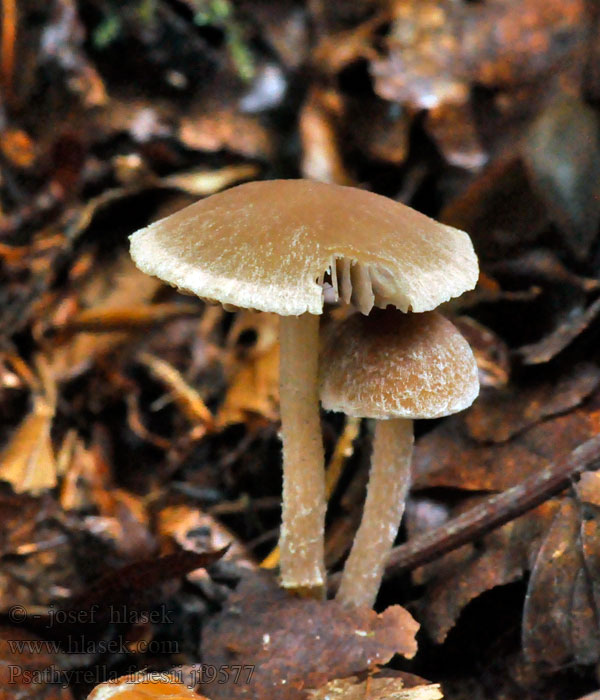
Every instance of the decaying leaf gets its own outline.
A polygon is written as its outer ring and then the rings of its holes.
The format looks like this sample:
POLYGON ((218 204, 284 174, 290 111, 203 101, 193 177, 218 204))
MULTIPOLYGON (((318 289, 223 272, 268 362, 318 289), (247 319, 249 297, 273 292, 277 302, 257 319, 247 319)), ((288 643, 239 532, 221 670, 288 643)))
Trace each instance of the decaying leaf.
POLYGON ((371 677, 361 681, 355 677, 342 679, 337 679, 326 684, 316 691, 311 691, 309 696, 311 700, 441 700, 443 696, 439 684, 419 684, 413 685, 405 682, 403 675, 399 674, 397 676, 371 677))
MULTIPOLYGON (((540 389, 529 393, 529 400, 513 401, 514 413, 512 418, 500 400, 497 404, 489 401, 483 425, 477 424, 470 411, 447 420, 422 438, 416 445, 413 472, 416 486, 423 487, 444 486, 472 490, 503 490, 518 483, 528 476, 544 469, 549 463, 563 458, 577 446, 597 434, 600 423, 600 397, 596 391, 587 399, 585 390, 581 395, 572 382, 574 374, 570 379, 565 376, 563 386, 574 392, 562 398, 553 397, 552 404, 540 402, 540 389), (476 436, 489 438, 493 425, 499 426, 499 437, 514 435, 511 440, 490 444, 481 444, 476 436), (561 415, 550 416, 553 406, 559 413, 574 402, 577 408, 561 415), (532 426, 527 414, 547 418, 532 426), (503 418, 507 418, 507 425, 503 426, 503 418), (583 405, 576 405, 585 397, 583 405)), ((590 377, 594 386, 594 369, 590 377)), ((583 380, 581 386, 589 380, 583 380)))
MULTIPOLYGON (((523 614, 523 647, 527 658, 548 670, 557 667, 573 659, 581 663, 594 663, 600 656, 600 631, 595 604, 591 594, 589 574, 585 569, 580 540, 581 516, 576 503, 571 499, 565 499, 556 515, 538 552, 533 567, 523 614)), ((593 525, 599 525, 596 519, 593 525)))
POLYGON ((224 611, 209 622, 203 634, 202 649, 204 663, 216 666, 236 664, 253 664, 255 668, 250 685, 230 683, 206 685, 204 689, 213 699, 243 697, 280 698, 307 698, 306 689, 317 688, 334 679, 351 675, 383 665, 396 653, 412 658, 417 650, 415 637, 418 625, 408 612, 399 606, 392 606, 379 615, 368 609, 345 609, 334 601, 323 602, 293 597, 277 587, 269 574, 263 572, 243 578, 224 611))
POLYGON ((565 412, 580 405, 600 385, 600 369, 595 365, 585 363, 575 366, 567 376, 558 377, 556 381, 550 379, 523 387, 510 386, 503 390, 486 391, 482 393, 465 420, 470 436, 479 442, 504 442, 517 433, 522 431, 545 418, 565 412))
MULTIPOLYGON (((537 550, 560 505, 554 501, 550 501, 486 536, 479 547, 472 544, 466 545, 446 555, 439 561, 416 570, 415 581, 422 584, 428 583, 427 594, 419 606, 419 618, 435 642, 441 643, 455 624, 460 614, 466 605, 483 593, 497 586, 505 585, 521 578, 531 565, 531 558, 537 550)), ((472 502, 463 505, 466 509, 472 502)))

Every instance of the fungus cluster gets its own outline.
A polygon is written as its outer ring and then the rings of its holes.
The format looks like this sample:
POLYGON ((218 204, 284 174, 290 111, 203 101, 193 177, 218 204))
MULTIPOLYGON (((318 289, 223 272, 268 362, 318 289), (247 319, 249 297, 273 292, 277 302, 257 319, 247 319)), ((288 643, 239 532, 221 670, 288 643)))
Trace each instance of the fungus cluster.
POLYGON ((325 481, 319 406, 319 315, 323 313, 325 288, 333 298, 353 305, 363 314, 369 314, 374 307, 391 307, 417 316, 474 287, 478 276, 477 260, 468 234, 437 222, 391 199, 362 190, 304 180, 278 180, 246 183, 200 201, 131 235, 131 255, 140 269, 205 300, 220 302, 226 308, 246 308, 279 314, 281 354, 280 383, 283 454, 283 492, 280 563, 282 585, 297 592, 322 596, 325 583, 324 549, 325 481))

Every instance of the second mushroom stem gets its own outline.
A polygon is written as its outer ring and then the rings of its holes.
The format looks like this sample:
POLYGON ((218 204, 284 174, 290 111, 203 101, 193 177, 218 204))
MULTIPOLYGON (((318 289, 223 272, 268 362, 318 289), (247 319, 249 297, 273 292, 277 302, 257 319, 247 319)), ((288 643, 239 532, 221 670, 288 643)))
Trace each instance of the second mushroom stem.
POLYGON ((283 497, 280 554, 281 583, 286 589, 319 598, 323 597, 325 588, 324 541, 325 496, 324 453, 320 417, 318 385, 319 333, 319 315, 304 314, 280 318, 280 400, 283 448, 283 497))
POLYGON ((376 422, 370 474, 363 514, 350 554, 345 564, 336 600, 346 605, 373 607, 382 579, 386 560, 395 540, 403 514, 406 496, 410 482, 410 468, 413 444, 413 422, 409 419, 393 419, 376 422))

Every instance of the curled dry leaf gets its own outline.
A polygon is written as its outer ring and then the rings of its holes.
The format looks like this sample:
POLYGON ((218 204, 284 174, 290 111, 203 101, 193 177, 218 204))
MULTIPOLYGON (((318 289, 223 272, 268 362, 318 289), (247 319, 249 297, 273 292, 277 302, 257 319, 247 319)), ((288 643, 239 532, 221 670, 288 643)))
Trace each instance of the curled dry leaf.
POLYGON ((600 657, 600 631, 593 592, 594 571, 587 568, 587 563, 583 553, 587 547, 592 553, 597 548, 599 539, 597 533, 600 517, 597 507, 590 520, 583 520, 579 505, 572 499, 564 499, 537 554, 530 579, 523 616, 523 648, 527 658, 547 671, 573 660, 582 664, 596 663, 600 657))
POLYGON ((396 652, 410 658, 418 651, 415 636, 419 626, 406 610, 398 606, 392 606, 379 615, 369 609, 346 609, 334 601, 319 601, 293 597, 275 585, 270 575, 261 572, 244 578, 232 595, 225 610, 208 623, 203 632, 202 649, 203 663, 216 666, 250 664, 256 667, 249 684, 208 684, 205 689, 213 699, 245 697, 276 698, 280 700, 307 698, 306 689, 315 689, 336 678, 345 677, 384 665, 396 652))
POLYGON ((0 455, 0 480, 8 481, 16 493, 28 492, 35 496, 56 486, 58 469, 52 444, 50 433, 56 410, 57 390, 54 376, 45 357, 40 354, 35 357, 34 362, 36 366, 37 374, 33 373, 19 357, 15 357, 15 367, 30 385, 34 393, 32 410, 23 420, 0 455))

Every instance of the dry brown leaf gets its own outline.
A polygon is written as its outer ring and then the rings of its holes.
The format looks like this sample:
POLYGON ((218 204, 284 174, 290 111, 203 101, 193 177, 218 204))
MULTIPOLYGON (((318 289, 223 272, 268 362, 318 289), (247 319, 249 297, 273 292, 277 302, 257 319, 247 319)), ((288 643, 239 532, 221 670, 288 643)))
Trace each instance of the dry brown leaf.
MULTIPOLYGON (((530 408, 524 400, 521 406, 515 398, 513 423, 508 434, 515 436, 506 442, 486 444, 476 441, 471 434, 475 426, 471 410, 446 420, 416 443, 413 465, 414 484, 419 487, 443 486, 471 490, 503 490, 519 483, 528 476, 546 468, 550 462, 558 462, 577 446, 597 434, 600 429, 600 395, 597 391, 583 403, 563 415, 548 416, 545 412, 553 407, 561 412, 562 406, 577 404, 588 392, 575 390, 572 395, 563 400, 558 396, 554 396, 551 404, 547 406, 538 402, 539 393, 530 395, 530 408), (527 413, 547 418, 531 426, 527 413)), ((507 430, 502 425, 502 421, 510 418, 501 402, 491 405, 485 413, 485 426, 499 425, 503 435, 507 430)), ((562 386, 571 386, 567 375, 562 386)), ((482 426, 480 433, 487 435, 487 429, 482 426)))
MULTIPOLYGON (((161 285, 161 281, 143 274, 135 267, 128 254, 124 253, 110 265, 99 269, 97 274, 92 276, 77 295, 77 304, 84 316, 89 315, 93 319, 102 316, 110 320, 115 313, 121 320, 123 308, 148 306, 161 285)), ((58 380, 68 379, 84 370, 99 357, 111 351, 126 341, 131 335, 125 331, 115 331, 103 333, 82 332, 61 345, 54 347, 49 357, 53 373, 58 380)), ((62 323, 67 326, 71 318, 67 318, 62 323)), ((73 320, 76 325, 77 314, 73 320)))
POLYGON ((346 609, 334 601, 319 601, 294 597, 277 587, 271 576, 264 571, 245 577, 231 596, 226 609, 207 624, 203 632, 202 653, 203 662, 211 665, 252 664, 255 668, 250 685, 222 684, 207 685, 204 689, 213 699, 243 697, 275 698, 279 700, 307 698, 306 689, 319 687, 330 680, 355 674, 383 665, 396 653, 412 658, 417 650, 415 635, 419 626, 406 610, 398 606, 392 606, 379 615, 369 609, 346 609))
POLYGON ((115 698, 126 700, 150 700, 154 698, 161 698, 165 700, 208 700, 205 696, 201 696, 183 682, 181 673, 175 672, 141 672, 106 682, 99 685, 88 695, 87 700, 108 700, 115 698))
MULTIPOLYGON (((497 586, 505 585, 521 578, 530 567, 530 558, 537 550, 560 505, 557 501, 549 501, 484 537, 480 547, 473 544, 466 545, 444 556, 436 562, 417 569, 413 574, 415 582, 419 584, 427 583, 427 591, 419 606, 419 618, 433 639, 439 643, 443 642, 466 605, 483 593, 497 586)), ((474 503, 472 498, 460 507, 465 510, 474 503)), ((417 522, 413 519, 412 527, 418 526, 417 522)))
POLYGON ((275 344, 267 351, 255 357, 249 359, 233 378, 230 382, 223 405, 219 411, 217 422, 220 427, 236 423, 246 423, 250 421, 274 421, 278 419, 279 387, 279 345, 275 344))
POLYGON ((54 407, 48 405, 45 399, 39 397, 35 400, 33 410, 23 421, 12 436, 9 443, 0 456, 0 480, 8 481, 16 493, 27 492, 37 496, 45 490, 54 488, 57 484, 57 467, 50 435, 50 431, 55 411, 54 407))
POLYGON ((31 167, 36 157, 35 145, 26 132, 20 129, 4 129, 0 134, 0 150, 4 156, 15 166, 22 169, 27 169, 31 167))
POLYGON ((589 258, 591 247, 595 241, 600 220, 600 199, 597 195, 600 185, 600 124, 596 112, 583 101, 564 94, 558 94, 537 118, 526 135, 523 146, 524 161, 537 194, 544 202, 553 220, 560 227, 565 245, 576 259, 584 262, 589 258))
POLYGON ((242 311, 237 314, 227 338, 227 353, 223 361, 229 373, 228 387, 223 404, 220 409, 217 420, 219 427, 237 423, 277 421, 279 413, 279 366, 278 317, 273 314, 242 311))
POLYGON ((165 361, 148 353, 140 353, 138 359, 149 368, 153 375, 168 386, 172 397, 174 401, 186 417, 194 426, 195 433, 199 428, 202 434, 212 429, 213 423, 213 417, 199 393, 187 383, 182 374, 174 367, 165 361))
POLYGON ((180 141, 185 147, 193 150, 214 152, 225 150, 247 157, 267 160, 272 156, 274 147, 272 134, 263 126, 257 116, 241 113, 237 107, 238 94, 231 96, 223 86, 214 86, 215 95, 208 95, 201 101, 188 107, 181 118, 177 134, 180 141))
MULTIPOLYGON (((564 500, 537 554, 530 578, 523 616, 523 648, 528 659, 546 670, 559 667, 571 660, 584 664, 595 663, 600 657, 600 630, 588 572, 586 570, 581 544, 580 534, 582 523, 578 505, 572 498, 564 500)), ((600 520, 597 513, 592 523, 596 531, 600 520)), ((597 547, 598 537, 594 531, 593 547, 597 547)))
POLYGON ((311 691, 309 695, 311 700, 440 700, 444 697, 438 684, 423 684, 410 687, 406 687, 402 677, 375 677, 360 681, 355 677, 335 680, 327 683, 316 691, 311 691))
POLYGON ((531 385, 518 387, 511 385, 502 390, 489 390, 482 393, 465 419, 466 426, 471 437, 480 442, 504 442, 516 434, 537 423, 542 419, 565 412, 580 405, 600 385, 600 367, 587 363, 582 363, 571 369, 568 375, 558 377, 555 381, 549 378, 531 385))
POLYGON ((487 163, 488 156, 482 145, 480 136, 477 131, 473 112, 470 105, 461 105, 446 103, 435 107, 428 112, 426 119, 426 128, 432 136, 449 164, 471 170, 477 170, 487 163))

